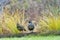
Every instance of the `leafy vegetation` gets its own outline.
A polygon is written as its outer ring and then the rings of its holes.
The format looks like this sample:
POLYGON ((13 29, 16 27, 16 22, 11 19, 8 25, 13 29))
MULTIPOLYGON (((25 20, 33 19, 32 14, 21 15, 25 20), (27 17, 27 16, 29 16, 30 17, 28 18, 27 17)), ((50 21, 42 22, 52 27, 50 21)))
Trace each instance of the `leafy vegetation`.
POLYGON ((0 40, 21 40, 19 39, 24 40, 59 40, 60 38, 60 36, 55 36, 52 35, 48 36, 29 36, 18 38, 17 37, 11 38, 0 38, 0 40))

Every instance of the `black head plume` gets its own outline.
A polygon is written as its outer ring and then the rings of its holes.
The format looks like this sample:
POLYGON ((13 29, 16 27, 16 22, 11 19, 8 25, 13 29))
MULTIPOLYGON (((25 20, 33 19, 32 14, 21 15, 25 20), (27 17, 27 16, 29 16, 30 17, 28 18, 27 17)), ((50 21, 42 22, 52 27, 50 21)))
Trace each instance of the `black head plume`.
POLYGON ((29 23, 32 23, 32 21, 29 21, 29 23))

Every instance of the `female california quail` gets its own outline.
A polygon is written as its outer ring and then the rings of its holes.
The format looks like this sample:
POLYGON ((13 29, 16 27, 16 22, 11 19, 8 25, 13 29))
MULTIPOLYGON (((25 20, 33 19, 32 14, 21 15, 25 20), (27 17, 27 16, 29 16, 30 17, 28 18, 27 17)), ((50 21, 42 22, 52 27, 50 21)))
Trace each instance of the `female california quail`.
POLYGON ((26 31, 22 25, 19 25, 17 22, 17 29, 20 31, 24 31, 22 30, 26 31))

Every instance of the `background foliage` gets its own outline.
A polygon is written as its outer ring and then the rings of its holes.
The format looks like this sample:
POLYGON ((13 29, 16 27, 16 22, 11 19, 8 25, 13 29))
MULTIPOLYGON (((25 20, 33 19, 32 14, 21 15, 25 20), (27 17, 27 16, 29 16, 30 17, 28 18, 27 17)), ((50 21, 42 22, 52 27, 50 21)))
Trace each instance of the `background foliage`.
POLYGON ((35 26, 35 30, 33 31, 38 32, 42 32, 40 33, 45 32, 56 31, 60 31, 60 1, 58 0, 2 0, 4 1, 0 2, 0 6, 2 9, 1 8, 2 11, 0 13, 0 34, 3 34, 8 33, 6 34, 10 33, 14 34, 15 33, 21 33, 21 32, 17 30, 16 25, 16 23, 18 23, 24 26, 24 27, 28 32, 27 28, 28 20, 32 20, 32 22, 33 22, 35 26), (33 15, 34 15, 34 16, 33 17, 33 15))

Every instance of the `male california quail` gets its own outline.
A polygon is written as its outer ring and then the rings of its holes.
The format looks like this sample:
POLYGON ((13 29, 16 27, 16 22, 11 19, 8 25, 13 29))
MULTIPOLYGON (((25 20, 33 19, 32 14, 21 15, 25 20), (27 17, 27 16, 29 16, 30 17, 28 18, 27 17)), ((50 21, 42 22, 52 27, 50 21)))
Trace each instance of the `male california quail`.
POLYGON ((28 29, 29 30, 33 32, 34 28, 34 24, 30 21, 29 20, 28 29))

